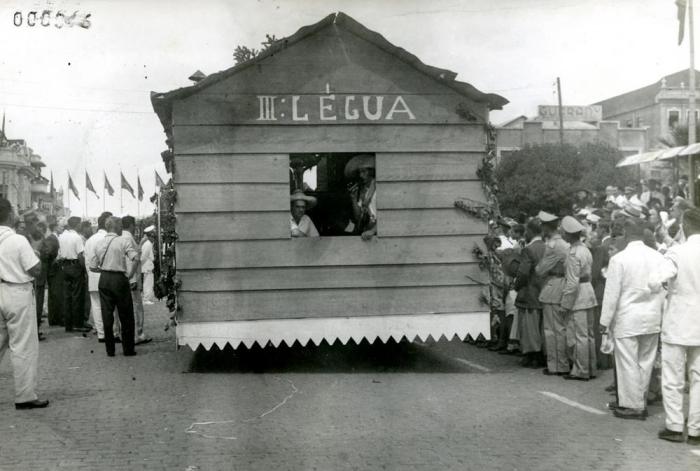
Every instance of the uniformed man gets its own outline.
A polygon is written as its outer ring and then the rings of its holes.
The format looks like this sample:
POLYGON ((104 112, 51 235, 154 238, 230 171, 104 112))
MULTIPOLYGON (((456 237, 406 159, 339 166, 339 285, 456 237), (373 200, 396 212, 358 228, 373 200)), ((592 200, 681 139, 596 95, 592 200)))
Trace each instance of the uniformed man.
POLYGON ((133 271, 137 266, 134 262, 139 254, 125 238, 120 237, 122 230, 121 218, 111 216, 105 223, 106 235, 99 243, 95 252, 88 263, 92 271, 100 270, 99 289, 106 351, 108 356, 115 356, 115 345, 113 329, 114 311, 116 306, 121 324, 123 353, 126 357, 136 355, 134 348, 134 315, 129 278, 133 275, 133 271), (131 262, 129 267, 127 272, 127 260, 131 262))
POLYGON ((569 360, 573 363, 570 373, 563 379, 587 381, 596 376, 595 327, 595 309, 597 302, 591 281, 592 261, 592 256, 590 251, 581 240, 585 230, 584 226, 572 216, 567 216, 562 219, 561 228, 564 234, 564 238, 570 245, 565 264, 565 276, 561 302, 561 310, 567 319, 566 340, 569 360))
POLYGON ((542 372, 547 375, 567 375, 570 370, 566 349, 566 318, 561 309, 562 292, 564 283, 564 265, 569 249, 569 244, 563 240, 558 231, 558 217, 541 210, 537 217, 542 223, 542 233, 546 243, 544 254, 536 266, 535 271, 536 275, 545 281, 539 295, 539 300, 542 305, 543 317, 543 333, 547 358, 547 366, 542 372))
POLYGON ((141 265, 141 255, 140 248, 133 235, 136 227, 134 216, 125 216, 121 218, 122 224, 122 233, 121 237, 127 240, 133 250, 137 251, 138 257, 133 261, 127 260, 127 270, 133 274, 129 278, 135 322, 135 345, 149 343, 152 339, 144 334, 144 312, 142 296, 141 265), (135 267, 128 266, 135 263, 135 267))
POLYGON ((64 322, 66 331, 88 332, 92 329, 85 325, 84 309, 85 305, 85 277, 84 273, 85 267, 83 239, 77 231, 80 225, 81 218, 73 216, 68 219, 68 227, 59 237, 59 249, 58 258, 61 265, 64 279, 64 322))
POLYGON ((40 275, 41 264, 26 238, 19 235, 12 229, 13 218, 12 207, 7 199, 0 197, 0 362, 9 346, 14 375, 15 391, 15 409, 42 408, 48 406, 49 400, 39 400, 35 392, 37 380, 38 358, 38 339, 34 308, 34 298, 32 284, 33 279, 40 275))

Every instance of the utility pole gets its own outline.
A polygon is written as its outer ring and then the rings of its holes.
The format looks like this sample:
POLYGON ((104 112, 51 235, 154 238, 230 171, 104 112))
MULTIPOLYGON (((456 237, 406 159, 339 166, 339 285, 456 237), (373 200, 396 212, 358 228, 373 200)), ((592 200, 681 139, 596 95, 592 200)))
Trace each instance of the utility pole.
POLYGON ((562 101, 561 88, 560 79, 558 76, 556 80, 557 86, 558 103, 559 125, 560 143, 563 147, 564 142, 564 138, 563 115, 563 110, 562 101))
MULTIPOLYGON (((696 102, 695 67, 694 64, 694 35, 693 0, 688 0, 689 42, 690 57, 689 80, 689 108, 688 131, 688 145, 696 144, 696 116, 695 118, 696 102)), ((697 174, 694 163, 694 154, 688 155, 689 176, 689 197, 690 201, 694 206, 696 195, 695 186, 697 178, 697 174)))

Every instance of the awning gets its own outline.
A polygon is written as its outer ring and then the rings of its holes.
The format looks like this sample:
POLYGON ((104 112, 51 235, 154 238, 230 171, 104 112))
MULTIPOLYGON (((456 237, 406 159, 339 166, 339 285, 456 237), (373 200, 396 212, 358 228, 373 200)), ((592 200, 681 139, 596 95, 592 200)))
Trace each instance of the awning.
POLYGON ((621 167, 646 163, 658 160, 662 160, 674 158, 680 156, 685 156, 693 154, 700 153, 700 142, 689 146, 682 146, 647 152, 628 156, 624 158, 618 163, 617 162, 616 167, 621 167))

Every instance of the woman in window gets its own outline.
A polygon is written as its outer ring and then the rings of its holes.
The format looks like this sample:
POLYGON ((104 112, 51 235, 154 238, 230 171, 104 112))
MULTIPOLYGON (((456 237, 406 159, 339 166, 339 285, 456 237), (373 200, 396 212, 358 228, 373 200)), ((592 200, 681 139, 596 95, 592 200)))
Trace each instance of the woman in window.
POLYGON ((370 240, 376 233, 377 218, 376 201, 375 160, 374 156, 366 154, 360 154, 349 160, 344 171, 345 177, 351 181, 355 181, 349 188, 352 205, 353 215, 353 220, 355 224, 355 233, 360 234, 363 240, 370 240))
POLYGON ((319 234, 313 222, 309 216, 304 213, 316 205, 316 198, 306 195, 300 191, 296 191, 290 196, 291 204, 290 226, 292 237, 319 237, 319 234))

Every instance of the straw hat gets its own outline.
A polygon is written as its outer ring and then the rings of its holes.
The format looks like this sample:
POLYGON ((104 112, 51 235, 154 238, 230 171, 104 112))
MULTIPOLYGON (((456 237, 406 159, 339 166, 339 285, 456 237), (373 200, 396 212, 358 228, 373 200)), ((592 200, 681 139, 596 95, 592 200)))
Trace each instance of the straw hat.
POLYGON ((375 169, 375 157, 369 154, 360 154, 351 158, 347 163, 345 167, 344 172, 345 178, 349 179, 356 177, 358 171, 363 168, 368 168, 375 169))
POLYGON ((290 195, 290 202, 299 201, 305 201, 307 210, 312 208, 316 205, 317 201, 315 197, 304 194, 302 191, 296 191, 290 195))

